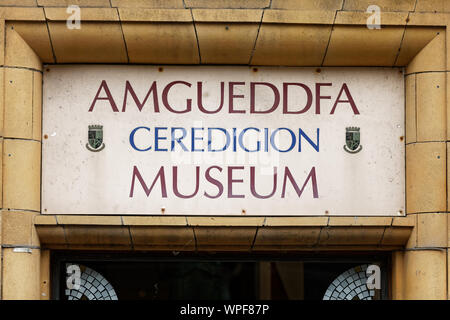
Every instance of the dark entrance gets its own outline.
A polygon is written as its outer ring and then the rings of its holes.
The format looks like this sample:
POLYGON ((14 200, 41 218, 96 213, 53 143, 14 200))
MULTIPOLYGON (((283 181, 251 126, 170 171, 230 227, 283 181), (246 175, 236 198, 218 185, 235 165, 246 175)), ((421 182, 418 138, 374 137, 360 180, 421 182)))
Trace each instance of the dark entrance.
POLYGON ((382 254, 372 255, 355 255, 345 256, 321 255, 311 256, 299 255, 279 256, 249 255, 203 254, 172 253, 164 254, 120 254, 54 252, 52 256, 52 299, 82 299, 155 300, 177 300, 184 299, 207 300, 263 299, 286 300, 323 300, 327 295, 329 299, 388 299, 387 266, 389 262, 388 256, 382 254), (366 285, 368 276, 366 268, 371 265, 380 266, 380 288, 371 290, 366 285), (81 278, 77 285, 75 277, 81 278))

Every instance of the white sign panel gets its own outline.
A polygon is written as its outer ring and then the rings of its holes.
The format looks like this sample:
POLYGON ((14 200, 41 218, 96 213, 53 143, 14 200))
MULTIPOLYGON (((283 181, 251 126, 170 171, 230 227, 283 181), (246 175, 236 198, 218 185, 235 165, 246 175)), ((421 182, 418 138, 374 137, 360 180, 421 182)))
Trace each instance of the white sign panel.
POLYGON ((286 215, 340 215, 363 216, 404 214, 405 199, 404 137, 404 81, 401 69, 383 68, 324 68, 319 72, 314 68, 256 68, 228 66, 152 66, 62 65, 48 67, 44 74, 43 123, 42 212, 50 214, 144 214, 281 216, 286 215))

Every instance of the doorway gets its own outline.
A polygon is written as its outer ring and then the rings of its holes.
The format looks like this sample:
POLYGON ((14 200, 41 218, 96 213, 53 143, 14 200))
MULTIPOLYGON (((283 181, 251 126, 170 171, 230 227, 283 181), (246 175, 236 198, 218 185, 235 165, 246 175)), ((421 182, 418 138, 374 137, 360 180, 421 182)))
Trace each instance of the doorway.
POLYGON ((358 300, 389 299, 388 276, 389 255, 381 254, 356 254, 346 255, 324 254, 309 255, 299 254, 279 255, 224 254, 174 253, 118 253, 52 252, 52 299, 73 300, 241 300, 358 300))

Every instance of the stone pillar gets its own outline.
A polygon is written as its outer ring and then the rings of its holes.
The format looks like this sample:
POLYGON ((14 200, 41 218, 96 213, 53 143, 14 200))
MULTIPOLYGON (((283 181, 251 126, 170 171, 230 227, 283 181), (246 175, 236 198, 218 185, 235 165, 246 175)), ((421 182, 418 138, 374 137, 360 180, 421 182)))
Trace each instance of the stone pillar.
POLYGON ((406 72, 406 202, 407 214, 414 220, 415 226, 405 250, 393 253, 392 290, 394 299, 447 299, 447 267, 448 233, 447 194, 447 107, 446 40, 446 34, 441 32, 424 48, 417 55, 410 63, 406 72))
POLYGON ((5 39, 0 56, 3 66, 0 70, 0 80, 2 84, 0 93, 2 110, 0 122, 2 126, 1 134, 2 156, 2 189, 3 193, 1 217, 1 248, 2 258, 1 299, 40 299, 40 247, 34 224, 34 217, 40 213, 40 180, 41 158, 41 135, 42 75, 42 65, 38 57, 11 25, 1 21, 1 39, 5 39))

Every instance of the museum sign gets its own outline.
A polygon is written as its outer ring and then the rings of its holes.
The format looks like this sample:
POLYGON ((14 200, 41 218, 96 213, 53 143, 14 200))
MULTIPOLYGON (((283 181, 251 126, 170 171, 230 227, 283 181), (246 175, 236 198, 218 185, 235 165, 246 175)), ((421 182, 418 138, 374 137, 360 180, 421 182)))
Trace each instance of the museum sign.
POLYGON ((42 202, 43 212, 51 214, 247 215, 270 216, 303 215, 347 215, 352 216, 403 215, 405 210, 404 83, 402 70, 395 68, 296 68, 216 66, 171 66, 60 65, 47 67, 44 72, 42 202))

